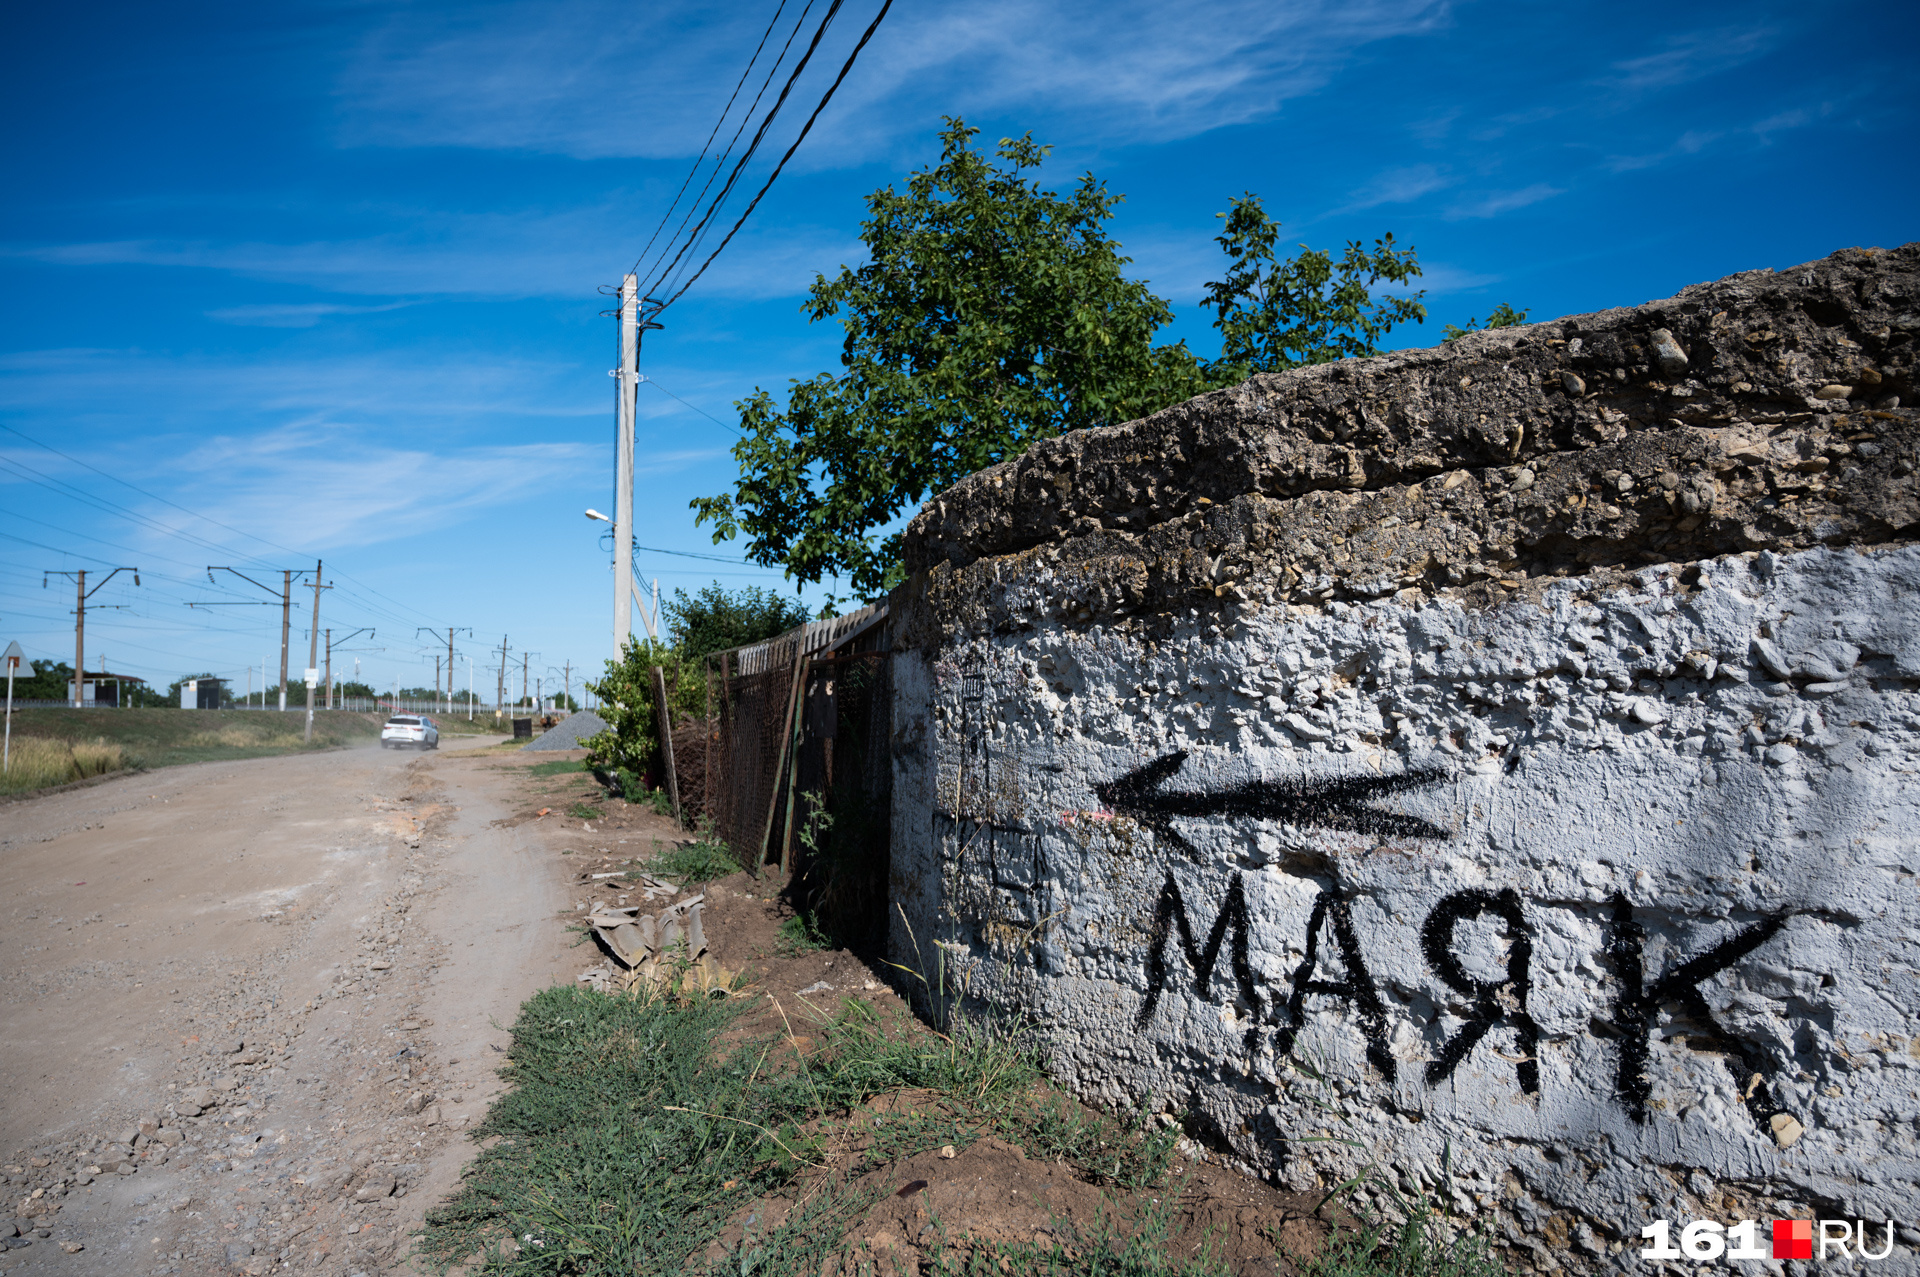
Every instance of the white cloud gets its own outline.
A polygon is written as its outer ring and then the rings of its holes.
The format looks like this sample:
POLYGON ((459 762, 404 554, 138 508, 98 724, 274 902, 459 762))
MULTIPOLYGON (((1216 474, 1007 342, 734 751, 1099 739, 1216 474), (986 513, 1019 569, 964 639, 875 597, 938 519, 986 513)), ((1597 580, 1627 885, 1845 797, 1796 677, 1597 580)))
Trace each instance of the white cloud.
MULTIPOLYGON (((1287 100, 1319 89, 1367 43, 1435 28, 1448 17, 1445 0, 1224 0, 1175 8, 1140 0, 1060 0, 1048 5, 991 0, 970 6, 896 7, 840 93, 829 116, 801 153, 809 167, 883 158, 902 135, 922 136, 942 112, 1046 112, 1078 137, 1132 142, 1169 140, 1269 116, 1287 100)), ((342 140, 352 144, 473 147, 559 153, 583 158, 691 156, 701 149, 760 32, 764 6, 735 10, 656 5, 643 10, 608 0, 519 1, 478 7, 451 33, 442 13, 406 10, 366 40, 339 84, 342 140)), ((784 150, 877 5, 849 8, 816 56, 765 149, 784 150)))
POLYGON ((1451 219, 1467 219, 1492 217, 1521 208, 1564 193, 1564 189, 1544 183, 1537 183, 1515 190, 1490 193, 1476 199, 1453 206, 1445 214, 1451 219))
MULTIPOLYGON (((266 541, 330 551, 385 542, 451 525, 471 510, 495 506, 546 483, 567 479, 582 467, 601 461, 600 449, 575 442, 426 450, 386 445, 369 432, 313 423, 296 423, 246 436, 217 436, 206 440, 161 467, 182 476, 220 474, 224 482, 195 489, 194 508, 214 521, 246 529, 266 541)), ((178 514, 158 505, 145 513, 178 521, 178 514)))
POLYGON ((1435 164, 1421 164, 1383 171, 1353 193, 1350 200, 1336 212, 1360 211, 1388 204, 1413 202, 1433 192, 1453 185, 1455 180, 1435 164))
MULTIPOLYGON (((395 211, 394 220, 410 225, 408 230, 367 237, 285 244, 146 239, 0 246, 0 255, 71 266, 142 265, 200 269, 351 294, 522 297, 538 296, 591 297, 598 286, 616 280, 646 231, 621 203, 562 210, 442 215, 395 211)), ((861 244, 846 234, 804 225, 771 230, 751 222, 699 283, 701 293, 746 298, 789 296, 803 292, 815 275, 864 258, 861 244)), ((330 314, 369 313, 373 308, 285 305, 233 307, 210 314, 223 322, 284 327, 308 327, 330 314)))
POLYGON ((1632 94, 1670 88, 1728 70, 1770 50, 1776 33, 1772 28, 1722 29, 1692 32, 1668 38, 1659 51, 1616 63, 1600 83, 1619 92, 1632 94))
POLYGON ((329 303, 275 303, 234 306, 206 312, 207 318, 240 326, 287 328, 311 328, 325 318, 387 312, 418 303, 397 302, 383 305, 359 306, 329 303))
POLYGON ((276 422, 311 420, 415 429, 436 428, 448 421, 476 423, 599 415, 607 409, 602 387, 574 365, 507 358, 454 358, 424 354, 276 357, 271 358, 176 356, 138 350, 72 348, 21 352, 0 356, 0 404, 30 434, 40 413, 79 432, 99 423, 115 438, 137 417, 143 444, 177 423, 193 430, 210 418, 276 422))

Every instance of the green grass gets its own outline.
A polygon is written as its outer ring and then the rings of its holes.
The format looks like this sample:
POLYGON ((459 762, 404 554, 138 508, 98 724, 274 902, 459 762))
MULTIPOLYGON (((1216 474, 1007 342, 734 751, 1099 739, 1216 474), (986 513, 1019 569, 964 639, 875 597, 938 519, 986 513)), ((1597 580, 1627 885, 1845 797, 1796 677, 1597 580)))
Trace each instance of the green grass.
POLYGON ((706 883, 736 872, 741 868, 727 847, 709 834, 692 843, 676 847, 653 856, 644 867, 646 873, 674 879, 684 884, 706 883))
POLYGON ((532 766, 526 770, 530 776, 541 777, 550 777, 558 775, 583 773, 589 770, 584 760, 558 760, 532 766))
MULTIPOLYGON (((483 1147, 452 1200, 428 1213, 419 1251, 432 1264, 468 1263, 470 1271, 524 1275, 564 1273, 587 1277, 681 1273, 813 1274, 842 1246, 847 1226, 889 1188, 857 1188, 853 1177, 899 1158, 994 1133, 1019 1144, 1035 1158, 1060 1156, 1097 1179, 1124 1168, 1121 1185, 1164 1179, 1174 1136, 1148 1136, 1096 1116, 1035 1129, 1031 1096, 1041 1077, 1036 1056, 1009 1034, 962 1021, 944 1036, 881 1022, 868 1004, 852 998, 807 1028, 820 1045, 804 1062, 773 1054, 778 1040, 729 1035, 748 1005, 742 1002, 611 996, 576 988, 551 988, 525 1002, 513 1030, 505 1091, 473 1134, 483 1147), (702 1258, 732 1219, 830 1160, 837 1169, 809 1188, 804 1205, 779 1228, 749 1234, 710 1268, 702 1258), (912 1090, 916 1111, 874 1120, 858 1158, 828 1158, 829 1142, 850 1128, 845 1119, 877 1095, 912 1090)), ((1210 1274, 1202 1268, 1148 1267, 1137 1252, 1155 1236, 1145 1228, 1138 1244, 1095 1238, 1084 1253, 1118 1256, 1130 1265, 1062 1270, 1118 1274, 1210 1274)))
POLYGON ((1168 1255, 1171 1203, 1156 1202, 1143 1212, 1130 1235, 1120 1236, 1111 1217, 1104 1218, 1092 1229, 1042 1245, 1023 1243, 983 1243, 973 1238, 958 1246, 950 1246, 942 1230, 922 1270, 923 1277, 1001 1277, 1008 1273, 1046 1277, 1230 1277, 1231 1270, 1206 1245, 1195 1258, 1180 1263, 1168 1255))
POLYGON ((832 940, 813 913, 804 910, 782 922, 778 932, 780 949, 787 957, 832 947, 832 940))
POLYGON ((16 746, 29 739, 63 743, 70 748, 98 742, 119 747, 128 768, 154 768, 187 763, 260 757, 367 743, 377 738, 384 716, 343 711, 316 711, 312 744, 303 742, 304 714, 238 710, 194 711, 169 708, 76 710, 60 708, 38 708, 15 711, 12 730, 16 746))
POLYGON ((602 813, 600 809, 585 803, 576 802, 569 809, 567 814, 571 817, 585 821, 599 819, 602 813))
POLYGON ((1380 1191, 1397 1220, 1376 1218, 1348 1203, 1348 1213, 1358 1220, 1359 1228, 1339 1230, 1329 1236, 1320 1251, 1301 1265, 1301 1277, 1508 1277, 1506 1268, 1494 1257, 1486 1235, 1476 1229, 1454 1227, 1425 1194, 1410 1200, 1382 1176, 1364 1178, 1380 1191))

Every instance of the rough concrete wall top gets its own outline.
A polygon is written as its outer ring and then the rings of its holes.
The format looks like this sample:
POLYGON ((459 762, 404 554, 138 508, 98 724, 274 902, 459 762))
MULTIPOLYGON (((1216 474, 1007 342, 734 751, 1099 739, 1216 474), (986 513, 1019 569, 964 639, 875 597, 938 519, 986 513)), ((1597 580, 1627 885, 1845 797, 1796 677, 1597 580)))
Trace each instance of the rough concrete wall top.
MULTIPOLYGON (((1206 543, 1245 542, 1253 524, 1301 577, 1341 596, 1375 597, 1416 583, 1431 592, 1481 586, 1482 604, 1529 577, 1757 549, 1885 541, 1920 519, 1912 478, 1916 447, 1914 336, 1920 332, 1920 243, 1893 250, 1848 250, 1789 271, 1754 271, 1691 287, 1667 300, 1464 337, 1444 346, 1257 377, 1131 423, 1044 440, 1019 458, 971 476, 928 504, 909 526, 904 545, 910 571, 963 564, 1079 537, 1101 558, 1151 538, 1168 544, 1206 529, 1206 543)), ((1122 590, 1111 600, 1073 600, 1090 612, 1148 601, 1122 590)), ((1196 564, 1222 586, 1236 565, 1196 564)))

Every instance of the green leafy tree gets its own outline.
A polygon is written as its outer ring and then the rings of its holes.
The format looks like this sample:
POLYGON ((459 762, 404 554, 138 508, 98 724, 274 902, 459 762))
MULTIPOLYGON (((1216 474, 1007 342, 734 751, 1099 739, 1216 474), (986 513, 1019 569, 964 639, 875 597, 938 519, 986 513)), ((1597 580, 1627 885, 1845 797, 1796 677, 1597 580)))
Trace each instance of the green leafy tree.
POLYGON ((678 588, 663 605, 667 630, 677 653, 686 660, 697 660, 706 654, 769 639, 804 624, 809 619, 804 605, 797 599, 753 585, 729 592, 716 581, 692 595, 678 588))
POLYGON ((1370 251, 1358 240, 1350 241, 1339 260, 1301 244, 1299 255, 1284 259, 1276 252, 1281 225, 1268 216, 1259 197, 1251 193, 1234 200, 1231 211, 1217 215, 1227 223, 1217 240, 1230 261, 1225 279, 1208 284, 1205 304, 1214 311, 1223 349, 1207 371, 1215 385, 1235 384, 1254 374, 1379 354, 1381 341, 1397 324, 1424 321, 1423 293, 1375 298, 1371 291, 1382 283, 1401 285, 1421 273, 1414 248, 1399 249, 1390 232, 1376 240, 1370 251))
MULTIPOLYGON (((1501 303, 1490 314, 1484 329, 1489 330, 1519 326, 1526 323, 1531 309, 1517 311, 1507 303, 1501 303)), ((1476 318, 1470 317, 1464 327, 1448 324, 1443 327, 1443 342, 1452 341, 1480 327, 1476 318)))
POLYGON ((714 525, 716 542, 745 533, 750 559, 785 566, 791 578, 813 584, 829 576, 848 579, 857 594, 881 593, 900 579, 898 533, 874 543, 871 534, 935 491, 1062 431, 1127 420, 1206 388, 1196 360, 1181 346, 1153 348, 1150 339, 1173 315, 1167 303, 1122 273, 1128 262, 1104 228, 1119 198, 1089 173, 1064 197, 1026 178, 1049 153, 1029 135, 999 143, 999 164, 969 144, 978 131, 950 118, 937 166, 912 174, 905 193, 889 187, 870 195, 863 233, 869 264, 817 279, 803 308, 812 322, 837 317, 845 332, 840 372, 793 383, 784 414, 763 389, 741 405, 744 437, 733 450, 743 473, 735 493, 692 501, 697 523, 714 525))
POLYGON ((1384 235, 1370 250, 1355 240, 1339 260, 1305 248, 1293 259, 1277 253, 1279 227, 1252 194, 1235 201, 1219 241, 1229 258, 1227 277, 1207 287, 1223 349, 1218 361, 1200 360, 1181 343, 1154 347, 1153 335, 1173 318, 1170 305, 1124 273, 1129 262, 1105 228, 1119 199, 1089 172, 1064 197, 1028 177, 1050 151, 1027 135, 1000 141, 996 161, 970 145, 978 131, 949 118, 938 164, 911 175, 904 194, 890 186, 870 195, 862 235, 870 261, 816 280, 802 309, 812 322, 836 318, 844 330, 841 372, 792 383, 784 413, 763 388, 740 404, 743 439, 733 449, 741 474, 733 492, 691 501, 698 525, 712 524, 716 543, 744 535, 749 559, 783 567, 796 581, 846 580, 857 597, 880 594, 901 580, 900 536, 876 534, 929 495, 1055 434, 1133 419, 1252 374, 1374 353, 1395 324, 1425 319, 1420 295, 1372 297, 1379 284, 1403 285, 1420 272, 1415 253, 1384 235))

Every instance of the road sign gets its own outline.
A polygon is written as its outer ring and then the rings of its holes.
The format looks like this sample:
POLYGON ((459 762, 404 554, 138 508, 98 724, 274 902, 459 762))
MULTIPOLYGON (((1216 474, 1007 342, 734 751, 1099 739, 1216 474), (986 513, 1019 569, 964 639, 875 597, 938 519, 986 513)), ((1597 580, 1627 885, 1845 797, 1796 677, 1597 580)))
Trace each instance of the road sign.
POLYGON ((304 670, 305 685, 309 689, 313 689, 317 687, 319 679, 319 669, 310 667, 304 670))
POLYGON ((24 652, 16 641, 9 643, 4 653, 0 653, 0 660, 4 660, 9 668, 17 668, 24 660, 24 652))

